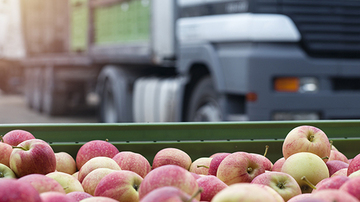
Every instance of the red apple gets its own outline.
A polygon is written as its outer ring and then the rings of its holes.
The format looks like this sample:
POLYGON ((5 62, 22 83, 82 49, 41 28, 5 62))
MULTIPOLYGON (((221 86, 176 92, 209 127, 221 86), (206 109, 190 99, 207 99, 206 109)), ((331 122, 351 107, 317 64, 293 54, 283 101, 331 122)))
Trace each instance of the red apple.
POLYGON ((22 142, 26 140, 35 139, 35 138, 30 132, 23 130, 12 130, 4 135, 3 138, 4 143, 6 143, 12 146, 16 146, 22 142))
POLYGON ((59 153, 55 153, 56 161, 56 170, 58 171, 67 173, 72 175, 73 174, 77 171, 76 163, 73 157, 69 154, 65 152, 57 152, 59 153))
POLYGON ((310 193, 302 193, 304 194, 297 195, 287 201, 288 202, 325 202, 320 199, 312 199, 312 194, 310 193))
POLYGON ((349 164, 349 160, 348 159, 344 154, 337 150, 331 150, 331 151, 328 161, 335 160, 339 160, 344 162, 348 164, 349 164))
POLYGON ((273 165, 272 170, 270 171, 274 171, 281 172, 281 169, 285 161, 285 159, 286 158, 282 157, 276 161, 275 162, 273 165))
POLYGON ((65 192, 62 186, 55 180, 45 175, 41 174, 29 174, 18 179, 19 182, 27 182, 31 184, 39 193, 49 192, 51 191, 55 192, 59 192, 65 194, 65 192))
POLYGON ((97 196, 99 197, 91 197, 81 200, 81 202, 120 202, 116 200, 108 197, 103 197, 97 196))
POLYGON ((15 179, 0 179, 0 200, 4 202, 42 202, 40 195, 37 190, 28 183, 24 182, 20 182, 15 179))
POLYGON ((76 156, 76 161, 77 169, 80 170, 83 165, 89 160, 92 158, 100 156, 104 156, 106 157, 113 158, 119 151, 114 145, 106 141, 100 140, 94 140, 88 142, 81 146, 76 156))
POLYGON ((189 171, 200 175, 208 175, 209 167, 211 163, 212 159, 213 158, 205 157, 201 157, 192 162, 192 164, 190 166, 189 171))
POLYGON ((191 197, 193 197, 188 194, 179 189, 179 188, 171 186, 165 186, 156 189, 147 194, 144 198, 142 198, 140 202, 197 202, 199 201, 195 199, 191 199, 191 197))
POLYGON ((208 174, 211 175, 217 176, 216 175, 218 167, 223 159, 227 156, 231 154, 232 153, 218 153, 213 155, 209 158, 212 158, 209 168, 208 174))
POLYGON ((165 165, 176 165, 184 168, 187 170, 188 170, 192 162, 192 161, 189 155, 185 152, 179 149, 175 148, 166 148, 157 152, 153 160, 152 167, 152 169, 165 165))
POLYGON ((316 189, 313 189, 312 193, 314 193, 321 190, 326 189, 339 189, 344 183, 350 179, 349 177, 343 176, 333 176, 335 177, 326 178, 322 180, 318 183, 316 185, 316 189))
POLYGON ((286 173, 274 171, 270 172, 267 172, 259 175, 253 179, 251 183, 256 184, 261 184, 266 185, 270 187, 276 191, 285 201, 287 201, 291 198, 297 195, 302 194, 300 187, 296 181, 293 177, 286 173))
POLYGON ((344 183, 343 184, 339 189, 350 194, 359 200, 360 200, 360 177, 359 177, 350 178, 350 179, 344 183))
POLYGON ((106 168, 97 168, 89 173, 84 179, 82 182, 82 186, 83 186, 85 192, 89 193, 90 195, 94 195, 95 189, 96 187, 103 177, 112 172, 117 171, 112 169, 106 168))
POLYGON ((331 145, 327 136, 323 131, 318 128, 311 126, 303 125, 297 127, 293 129, 287 134, 283 143, 282 150, 283 155, 286 159, 292 155, 299 152, 309 152, 313 153, 317 155, 321 158, 325 158, 324 160, 326 163, 327 159, 324 157, 330 157, 331 145))
POLYGON ((341 169, 337 171, 332 175, 329 177, 340 176, 347 176, 347 168, 342 168, 344 169, 341 169))
POLYGON ((312 194, 312 198, 325 200, 323 201, 327 202, 359 202, 358 199, 344 191, 335 189, 324 189, 312 194))
POLYGON ((84 164, 79 171, 78 178, 78 179, 82 184, 82 182, 87 175, 92 171, 98 168, 108 168, 114 170, 121 170, 120 166, 111 158, 102 156, 98 156, 100 157, 95 157, 91 159, 84 164))
MULTIPOLYGON (((145 177, 140 185, 139 192, 139 196, 141 200, 146 194, 150 193, 154 189, 166 186, 173 186, 178 188, 188 194, 193 195, 198 189, 198 184, 192 174, 187 170, 182 167, 175 165, 164 165, 150 171, 145 177)), ((200 194, 197 198, 200 199, 200 194)))
POLYGON ((151 166, 148 160, 142 155, 134 152, 126 151, 122 151, 115 155, 113 158, 118 164, 122 170, 127 170, 132 171, 138 174, 143 178, 151 171, 151 166))
POLYGON ((347 172, 348 177, 351 173, 352 173, 356 171, 360 170, 360 154, 357 155, 353 158, 349 164, 347 172))
POLYGON ((67 193, 67 195, 73 198, 73 200, 74 198, 76 202, 78 202, 84 199, 88 198, 93 197, 93 196, 85 192, 78 191, 74 191, 74 192, 67 193))
POLYGON ((329 172, 330 177, 331 176, 337 171, 344 168, 348 168, 349 164, 348 164, 343 161, 337 160, 330 160, 332 161, 327 161, 326 164, 328 168, 329 172))
POLYGON ((200 195, 201 195, 201 201, 211 201, 214 196, 219 192, 225 188, 228 187, 227 185, 215 176, 211 175, 206 175, 208 176, 204 176, 196 180, 200 188, 204 189, 203 190, 200 195))
POLYGON ((245 152, 236 152, 229 155, 225 158, 223 160, 220 164, 217 171, 217 177, 228 185, 236 183, 245 182, 250 182, 257 176, 265 172, 265 168, 263 167, 263 163, 259 161, 259 159, 255 156, 245 152))
POLYGON ((94 192, 94 196, 102 196, 112 198, 122 202, 134 202, 139 201, 139 196, 138 189, 143 179, 141 176, 134 172, 126 170, 122 170, 118 171, 115 171, 108 174, 102 178, 96 187, 94 192))
POLYGON ((9 160, 10 162, 10 157, 12 150, 12 146, 8 144, 1 142, 0 143, 0 163, 5 165, 9 167, 10 165, 9 160))
POLYGON ((262 165, 261 168, 262 166, 265 170, 270 171, 272 170, 273 164, 268 158, 263 155, 258 154, 254 153, 250 153, 250 155, 254 155, 262 165))
POLYGON ((31 140, 26 140, 21 143, 16 147, 13 150, 10 157, 10 167, 19 178, 26 175, 35 173, 40 174, 46 174, 55 171, 56 167, 56 160, 54 152, 52 148, 49 144, 42 140, 38 139, 29 139, 31 140))
POLYGON ((42 202, 72 202, 76 202, 75 199, 69 196, 64 193, 54 192, 43 192, 45 193, 41 193, 40 196, 42 200, 42 202))

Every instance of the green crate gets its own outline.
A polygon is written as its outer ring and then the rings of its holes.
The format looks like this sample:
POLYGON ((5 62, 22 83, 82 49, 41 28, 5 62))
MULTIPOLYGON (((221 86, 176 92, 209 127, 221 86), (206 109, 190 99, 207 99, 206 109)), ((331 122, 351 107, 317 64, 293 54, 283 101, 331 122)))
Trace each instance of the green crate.
POLYGON ((139 153, 143 155, 151 162, 156 153, 160 150, 167 147, 173 147, 181 149, 190 155, 193 160, 202 157, 207 157, 217 152, 228 152, 243 151, 263 154, 265 149, 265 145, 269 145, 269 150, 267 156, 273 163, 282 156, 282 144, 285 137, 290 130, 299 125, 312 125, 322 129, 333 142, 337 149, 343 153, 349 158, 353 158, 359 153, 360 137, 360 121, 291 121, 289 122, 246 122, 234 123, 230 122, 214 123, 170 123, 118 124, 56 124, 0 125, 0 136, 13 129, 23 129, 29 131, 37 138, 42 139, 50 143, 55 152, 66 151, 75 157, 79 148, 85 143, 92 140, 103 140, 107 139, 121 151, 131 151, 139 153))
POLYGON ((69 1, 70 13, 70 49, 73 51, 77 52, 86 51, 88 47, 88 38, 89 16, 89 9, 88 0, 71 0, 69 1))
POLYGON ((97 45, 109 44, 118 43, 128 43, 148 41, 150 36, 150 1, 138 0, 132 0, 130 1, 120 2, 114 5, 98 7, 94 9, 94 43, 97 45))

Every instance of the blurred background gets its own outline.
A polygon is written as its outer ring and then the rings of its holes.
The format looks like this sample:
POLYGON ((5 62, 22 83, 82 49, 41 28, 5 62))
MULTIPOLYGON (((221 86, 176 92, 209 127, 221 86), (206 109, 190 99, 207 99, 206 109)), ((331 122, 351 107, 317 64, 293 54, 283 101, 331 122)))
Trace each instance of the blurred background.
POLYGON ((0 123, 16 123, 147 122, 235 121, 328 120, 360 118, 360 59, 360 1, 349 0, 173 0, 0 0, 0 123))

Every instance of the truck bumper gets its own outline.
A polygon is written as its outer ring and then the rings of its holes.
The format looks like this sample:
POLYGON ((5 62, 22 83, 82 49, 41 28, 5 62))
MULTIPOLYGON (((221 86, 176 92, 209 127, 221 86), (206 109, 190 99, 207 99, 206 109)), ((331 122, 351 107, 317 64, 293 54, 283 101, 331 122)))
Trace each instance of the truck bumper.
POLYGON ((360 59, 327 59, 311 58, 296 44, 257 44, 252 47, 248 54, 247 65, 248 77, 248 91, 257 94, 257 100, 246 103, 246 114, 248 114, 250 120, 271 120, 294 119, 356 119, 360 118, 360 59), (317 79, 319 88, 317 92, 311 93, 289 92, 278 92, 274 90, 274 79, 278 77, 311 77, 317 79))

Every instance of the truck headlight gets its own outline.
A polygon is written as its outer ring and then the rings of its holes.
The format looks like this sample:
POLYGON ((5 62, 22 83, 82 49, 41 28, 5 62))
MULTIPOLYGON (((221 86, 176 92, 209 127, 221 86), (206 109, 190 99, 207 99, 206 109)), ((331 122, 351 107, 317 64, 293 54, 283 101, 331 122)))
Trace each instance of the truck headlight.
POLYGON ((309 93, 314 93, 318 91, 319 89, 318 79, 314 77, 278 77, 274 79, 274 90, 278 92, 290 92, 309 93))

